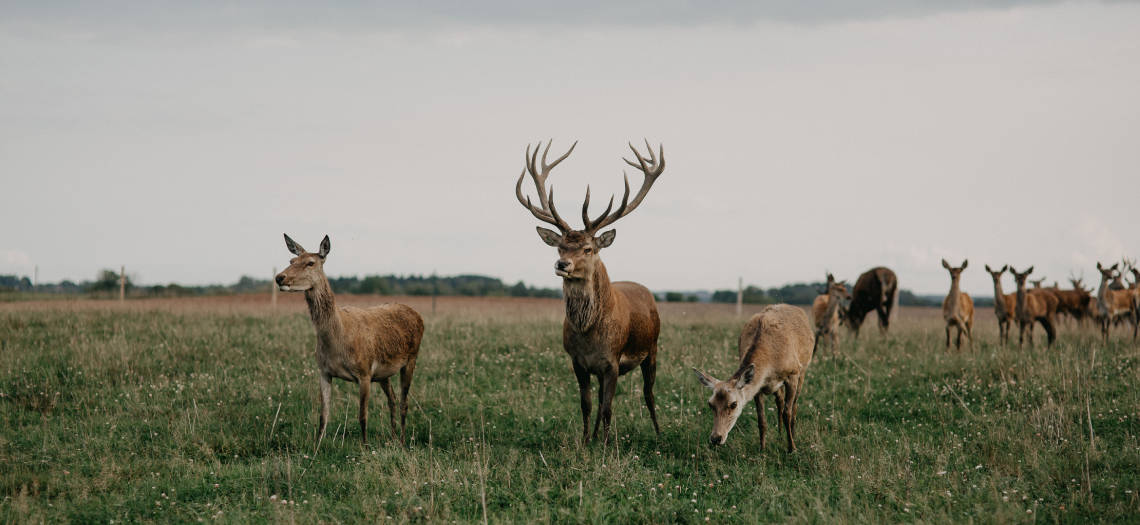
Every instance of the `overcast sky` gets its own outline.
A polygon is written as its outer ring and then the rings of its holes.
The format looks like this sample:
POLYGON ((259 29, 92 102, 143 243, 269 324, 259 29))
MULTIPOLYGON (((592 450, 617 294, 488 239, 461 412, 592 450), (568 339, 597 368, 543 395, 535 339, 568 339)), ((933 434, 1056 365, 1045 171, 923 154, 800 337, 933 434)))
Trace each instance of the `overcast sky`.
POLYGON ((762 286, 821 279, 827 269, 849 280, 879 263, 896 269, 903 287, 922 293, 943 293, 950 282, 938 259, 971 260, 962 285, 977 296, 993 294, 982 264, 1036 265, 1038 274, 1064 282, 1070 271, 1096 282, 1095 261, 1140 256, 1140 4, 1129 3, 981 2, 723 2, 438 2, 431 5, 347 2, 320 11, 306 2, 100 2, 0 4, 0 273, 30 275, 37 264, 41 281, 81 280, 124 263, 140 283, 230 283, 243 274, 265 277, 288 262, 282 231, 314 251, 326 232, 333 242, 326 269, 331 274, 480 273, 555 288, 554 252, 536 236, 534 219, 515 200, 513 192, 527 143, 552 137, 559 152, 577 138, 580 146, 551 176, 561 211, 575 223, 587 183, 595 197, 619 191, 627 140, 664 142, 667 168, 638 211, 616 223, 617 241, 601 253, 613 278, 636 280, 656 290, 732 288, 738 276, 762 286))

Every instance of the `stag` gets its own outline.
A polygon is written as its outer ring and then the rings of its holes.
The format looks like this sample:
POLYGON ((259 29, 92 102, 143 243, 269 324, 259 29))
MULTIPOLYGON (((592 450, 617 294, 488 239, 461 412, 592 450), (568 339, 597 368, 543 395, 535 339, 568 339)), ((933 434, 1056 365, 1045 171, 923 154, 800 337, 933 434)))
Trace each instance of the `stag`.
POLYGON ((709 440, 710 446, 723 445, 748 401, 752 399, 756 404, 761 450, 765 444, 766 423, 763 402, 763 395, 775 395, 779 419, 785 430, 789 452, 796 451, 794 436, 799 398, 808 366, 813 356, 814 339, 809 319, 802 308, 781 304, 766 307, 748 321, 741 333, 738 347, 740 362, 737 370, 728 381, 720 381, 706 373, 694 368, 698 381, 714 392, 708 402, 714 416, 713 430, 709 440))
POLYGON ((1046 332, 1049 347, 1055 341, 1055 314, 1058 302, 1056 296, 1048 292, 1026 289, 1026 278, 1032 273, 1034 266, 1029 267, 1025 272, 1017 272, 1011 264, 1010 271, 1014 275, 1017 288, 1016 318, 1019 326, 1019 348, 1023 345, 1027 330, 1030 345, 1033 346, 1033 323, 1038 322, 1042 325, 1046 332))
POLYGON ((656 372, 660 322, 654 297, 646 287, 634 282, 611 282, 599 252, 613 243, 617 230, 599 231, 636 210, 666 166, 662 147, 655 156, 647 141, 648 152, 644 156, 630 144, 636 162, 623 158, 626 163, 642 172, 643 184, 632 200, 627 176, 624 195, 618 208, 613 213, 613 196, 604 212, 594 220, 589 217, 590 190, 588 186, 582 209, 583 230, 574 230, 559 214, 555 207, 553 187, 547 190, 546 181, 550 171, 570 155, 577 143, 550 164, 546 161, 551 145, 548 141, 539 161, 538 155, 541 144, 532 151, 528 145, 523 169, 516 184, 516 198, 536 219, 556 227, 558 232, 537 226, 538 235, 548 245, 557 249, 558 258, 554 266, 555 274, 563 279, 565 314, 563 326, 563 347, 570 357, 579 388, 583 427, 582 438, 584 443, 589 443, 588 424, 591 411, 590 390, 590 375, 598 376, 598 409, 592 438, 597 439, 600 423, 604 442, 608 441, 614 395, 618 378, 640 364, 643 380, 643 396, 655 431, 660 434, 655 408, 653 389, 656 372), (524 197, 522 187, 528 173, 538 194, 538 208, 533 205, 529 196, 524 197))
POLYGON ((1001 269, 996 271, 991 269, 987 264, 984 269, 990 274, 994 284, 994 305, 995 313, 999 326, 999 339, 1002 344, 1006 344, 1008 340, 1011 323, 1015 316, 1016 300, 1016 294, 1004 294, 1002 289, 1001 278, 1004 272, 1008 269, 1008 265, 1003 265, 1001 269))
POLYGON ((424 328, 421 316, 410 307, 400 304, 386 304, 368 308, 336 307, 333 293, 323 267, 331 248, 328 236, 323 237, 318 253, 308 252, 285 234, 286 247, 296 256, 284 270, 274 277, 279 289, 288 292, 304 292, 316 335, 316 354, 320 380, 320 412, 317 436, 318 442, 324 435, 329 415, 332 378, 358 383, 359 387, 359 421, 362 441, 367 443, 367 408, 372 382, 379 382, 387 398, 392 432, 396 434, 396 400, 389 384, 389 378, 399 372, 401 383, 399 438, 403 442, 408 402, 408 396, 424 328))
POLYGON ((880 330, 885 335, 889 329, 890 317, 898 302, 898 286, 896 274, 886 267, 875 267, 859 276, 852 290, 852 298, 846 313, 846 322, 857 340, 860 327, 866 315, 872 311, 877 312, 880 330))
POLYGON ((946 345, 947 350, 950 345, 950 334, 952 326, 957 329, 955 346, 959 351, 963 333, 965 333, 969 341, 969 345, 972 350, 972 329, 974 310, 973 301, 967 293, 960 290, 960 279, 961 273, 969 263, 965 259, 960 267, 952 267, 944 258, 941 262, 943 267, 949 272, 951 279, 951 284, 949 292, 943 302, 942 309, 945 323, 946 345))
POLYGON ((812 312, 814 320, 816 344, 826 335, 829 339, 829 345, 833 352, 837 348, 839 327, 842 308, 842 304, 851 297, 847 290, 846 281, 836 282, 832 274, 828 273, 827 278, 826 290, 815 298, 812 305, 812 312))

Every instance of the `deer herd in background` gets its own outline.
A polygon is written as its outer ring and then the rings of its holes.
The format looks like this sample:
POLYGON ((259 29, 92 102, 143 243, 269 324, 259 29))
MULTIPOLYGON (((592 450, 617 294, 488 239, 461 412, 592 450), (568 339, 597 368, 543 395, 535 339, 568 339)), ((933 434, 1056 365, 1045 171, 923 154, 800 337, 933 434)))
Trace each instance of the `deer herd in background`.
MULTIPOLYGON (((660 321, 654 296, 646 287, 631 281, 611 281, 599 252, 613 244, 617 230, 601 231, 638 208, 666 166, 662 147, 655 154, 647 142, 645 155, 630 145, 634 160, 622 159, 643 174, 642 185, 631 201, 628 177, 620 204, 615 211, 612 195, 605 210, 594 219, 589 215, 590 191, 587 186, 581 210, 583 229, 574 230, 556 209, 553 186, 547 187, 549 173, 573 152, 576 142, 562 155, 548 163, 550 144, 526 149, 524 167, 515 185, 516 198, 535 218, 558 229, 536 228, 541 241, 558 250, 553 272, 563 280, 564 314, 562 340, 579 386, 583 443, 599 437, 609 440, 613 400, 619 375, 641 368, 644 401, 656 434, 660 434, 653 391, 658 363, 660 321), (592 434, 589 430, 592 376, 598 379, 598 405, 592 434), (523 184, 529 174, 537 193, 537 206, 524 194, 523 184)), ((793 452, 798 398, 817 346, 824 338, 835 349, 841 322, 857 337, 864 318, 874 310, 881 332, 886 333, 898 304, 899 286, 892 270, 879 266, 860 275, 851 290, 828 273, 826 288, 811 307, 814 324, 801 307, 771 304, 747 320, 738 339, 738 369, 724 382, 694 368, 698 381, 713 392, 708 402, 714 420, 709 445, 722 445, 749 400, 755 401, 761 449, 765 442, 764 396, 774 396, 778 419, 786 434, 788 450, 793 452)), ((329 413, 332 378, 359 384, 359 421, 362 439, 367 442, 367 406, 372 382, 378 382, 387 397, 392 430, 403 440, 409 390, 424 329, 423 319, 413 309, 396 303, 367 308, 337 307, 323 265, 332 245, 326 235, 316 253, 308 252, 286 235, 286 247, 296 256, 274 280, 282 291, 304 292, 317 339, 316 348, 320 390, 320 412, 317 443, 323 438, 329 413), (399 428, 396 423, 396 399, 388 380, 400 374, 399 428)), ((1125 287, 1117 264, 1105 269, 1098 263, 1103 278, 1095 299, 1075 278, 1072 290, 1025 286, 1032 267, 1021 273, 1010 268, 1018 285, 1016 294, 1003 295, 1000 278, 1008 267, 995 271, 986 266, 995 283, 995 306, 1002 343, 1007 341, 1012 319, 1018 322, 1023 341, 1028 330, 1031 344, 1033 323, 1044 325, 1050 345, 1055 338, 1055 318, 1060 313, 1078 320, 1098 319, 1106 338, 1111 324, 1130 319, 1135 339, 1140 317, 1140 273, 1132 262, 1124 261, 1135 282, 1125 287)), ((951 277, 951 289, 943 304, 947 348, 952 327, 957 330, 956 346, 960 347, 963 334, 972 346, 973 301, 958 285, 967 262, 956 268, 942 260, 951 277)))

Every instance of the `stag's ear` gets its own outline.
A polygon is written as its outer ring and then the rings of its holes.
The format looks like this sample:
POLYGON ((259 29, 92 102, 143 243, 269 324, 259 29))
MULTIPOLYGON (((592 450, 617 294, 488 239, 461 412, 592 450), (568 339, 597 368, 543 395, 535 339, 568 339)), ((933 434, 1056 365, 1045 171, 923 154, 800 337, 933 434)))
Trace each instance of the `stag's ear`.
POLYGON ((742 389, 753 381, 755 374, 755 364, 753 363, 746 368, 740 371, 734 376, 735 384, 738 389, 742 389))
POLYGON ((717 382, 717 380, 711 376, 695 368, 692 368, 698 380, 701 384, 710 389, 714 389, 717 382))
POLYGON ((962 264, 960 268, 962 270, 966 269, 966 268, 968 264, 968 260, 966 260, 964 259, 962 264))
POLYGON ((292 253, 299 256, 304 254, 305 250, 302 246, 297 243, 286 234, 284 234, 284 239, 288 250, 292 253))
POLYGON ((616 236, 616 231, 614 228, 603 233, 596 238, 596 244, 599 249, 609 247, 613 242, 616 236))
POLYGON ((943 260, 942 258, 941 263, 944 268, 949 270, 950 269, 950 265, 948 263, 944 258, 943 260))
POLYGON ((325 235, 320 244, 319 252, 318 254, 322 259, 326 258, 331 248, 331 243, 328 235, 325 235))
POLYGON ((541 239, 549 246, 558 247, 562 240, 562 236, 556 232, 542 227, 535 227, 541 239))

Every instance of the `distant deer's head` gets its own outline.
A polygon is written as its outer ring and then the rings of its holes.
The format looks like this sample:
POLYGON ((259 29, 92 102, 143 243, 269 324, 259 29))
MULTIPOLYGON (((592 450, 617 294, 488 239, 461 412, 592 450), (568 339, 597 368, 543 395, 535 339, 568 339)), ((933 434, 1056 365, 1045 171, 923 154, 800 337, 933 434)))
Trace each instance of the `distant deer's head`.
POLYGON ((962 271, 966 268, 968 264, 968 260, 963 260, 963 261, 960 267, 953 267, 943 258, 941 262, 944 268, 950 273, 952 280, 958 280, 962 271))
POLYGON ((1032 265, 1023 272, 1017 272, 1011 264, 1009 267, 1012 274, 1015 278, 1015 281, 1019 290, 1025 288, 1027 277, 1033 272, 1034 268, 1032 265))
POLYGON ((318 253, 307 252, 303 247, 294 241, 286 234, 284 238, 288 250, 296 256, 290 260, 290 264, 280 273, 276 275, 275 280, 281 291, 304 291, 313 288, 315 284, 324 279, 323 265, 331 247, 329 238, 326 234, 320 244, 320 249, 318 253))
POLYGON ((600 230, 632 212, 638 207, 665 166, 662 147, 655 156, 650 147, 645 158, 630 144, 637 162, 624 159, 626 163, 640 170, 644 175, 642 187, 631 202, 628 177, 625 181, 625 191, 620 206, 612 213, 614 201, 612 196, 605 211, 596 219, 590 219, 588 212, 590 193, 588 186, 582 209, 583 229, 575 230, 558 214, 554 201, 553 186, 548 191, 545 184, 551 170, 569 156, 577 142, 564 154, 548 164, 546 158, 552 143, 548 142, 539 161, 538 155, 541 144, 532 151, 529 145, 526 152, 524 168, 516 184, 516 197, 536 218, 556 227, 558 231, 537 227, 538 234, 547 245, 557 248, 559 256, 554 267, 555 273, 566 281, 590 281, 600 260, 599 251, 612 245, 617 231, 612 229, 599 234, 600 230), (536 208, 532 203, 529 196, 524 197, 522 189, 524 179, 528 173, 535 184, 540 207, 536 208))
POLYGON ((1000 283, 1001 277, 1008 268, 1008 265, 1003 265, 1000 270, 996 271, 992 269, 986 263, 985 267, 985 271, 991 275, 991 277, 995 283, 1000 283))
POLYGON ((713 429, 709 440, 710 446, 723 445, 743 410, 750 397, 744 393, 745 387, 755 379, 755 365, 751 364, 740 370, 727 381, 720 381, 708 374, 697 369, 692 368, 701 384, 713 391, 708 403, 714 417, 713 429))
POLYGON ((1113 280, 1119 278, 1118 267, 1120 263, 1116 263, 1109 267, 1103 267, 1099 261, 1097 264, 1097 269, 1100 273, 1102 277, 1102 282, 1112 281, 1113 280))

